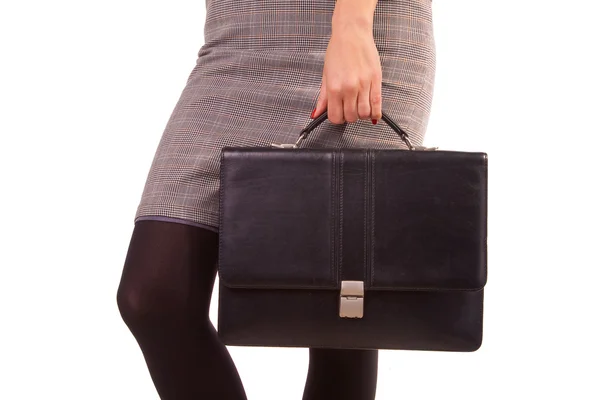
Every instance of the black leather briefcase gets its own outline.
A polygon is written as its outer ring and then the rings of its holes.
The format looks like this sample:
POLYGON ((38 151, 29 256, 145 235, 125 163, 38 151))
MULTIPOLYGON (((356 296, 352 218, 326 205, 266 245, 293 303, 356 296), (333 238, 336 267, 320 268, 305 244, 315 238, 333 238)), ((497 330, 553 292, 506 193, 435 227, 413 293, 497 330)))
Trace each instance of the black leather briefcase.
POLYGON ((302 148, 298 144, 319 124, 327 118, 326 111, 307 125, 295 144, 275 144, 263 147, 223 147, 221 156, 220 177, 219 285, 218 334, 225 344, 246 346, 473 351, 479 348, 482 340, 483 296, 487 275, 487 154, 478 152, 442 151, 411 144, 406 133, 384 113, 382 119, 407 143, 408 149, 302 148))

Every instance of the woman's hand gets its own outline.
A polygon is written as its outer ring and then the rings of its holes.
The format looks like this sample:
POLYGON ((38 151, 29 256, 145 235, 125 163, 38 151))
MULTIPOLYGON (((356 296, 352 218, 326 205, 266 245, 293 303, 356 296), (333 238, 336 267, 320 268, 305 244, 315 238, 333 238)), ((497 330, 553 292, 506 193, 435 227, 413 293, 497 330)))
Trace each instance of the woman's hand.
POLYGON ((331 37, 326 52, 319 98, 315 109, 310 118, 315 118, 327 110, 329 122, 336 124, 341 124, 345 122, 354 122, 358 119, 371 119, 374 124, 381 118, 381 96, 382 74, 380 57, 374 41, 372 30, 372 22, 364 18, 340 18, 336 20, 334 15, 331 37))

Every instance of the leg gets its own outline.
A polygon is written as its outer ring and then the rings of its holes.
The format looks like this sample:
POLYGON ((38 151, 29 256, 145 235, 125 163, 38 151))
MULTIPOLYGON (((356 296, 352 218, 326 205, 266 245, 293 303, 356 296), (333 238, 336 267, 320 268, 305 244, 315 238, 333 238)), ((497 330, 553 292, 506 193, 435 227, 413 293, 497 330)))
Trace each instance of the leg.
POLYGON ((209 305, 216 273, 218 233, 188 225, 162 221, 142 220, 135 223, 117 295, 117 302, 122 317, 139 344, 153 381, 161 398, 166 400, 207 399, 240 400, 246 397, 239 375, 226 347, 219 341, 214 327, 209 319, 209 305))
POLYGON ((304 392, 303 400, 328 400, 333 399, 356 400, 375 400, 378 365, 378 350, 372 350, 314 349, 309 349, 310 361, 307 380, 304 392))

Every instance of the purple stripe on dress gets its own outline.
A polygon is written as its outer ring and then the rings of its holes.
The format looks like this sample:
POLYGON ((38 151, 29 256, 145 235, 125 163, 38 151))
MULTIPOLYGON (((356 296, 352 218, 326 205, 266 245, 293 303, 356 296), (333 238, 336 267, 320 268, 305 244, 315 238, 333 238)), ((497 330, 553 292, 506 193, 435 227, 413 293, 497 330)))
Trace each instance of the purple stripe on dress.
POLYGON ((218 228, 212 226, 199 223, 183 219, 171 217, 161 216, 142 216, 135 219, 134 223, 141 220, 155 220, 169 222, 180 223, 195 226, 201 228, 207 229, 217 233, 219 232, 218 228))

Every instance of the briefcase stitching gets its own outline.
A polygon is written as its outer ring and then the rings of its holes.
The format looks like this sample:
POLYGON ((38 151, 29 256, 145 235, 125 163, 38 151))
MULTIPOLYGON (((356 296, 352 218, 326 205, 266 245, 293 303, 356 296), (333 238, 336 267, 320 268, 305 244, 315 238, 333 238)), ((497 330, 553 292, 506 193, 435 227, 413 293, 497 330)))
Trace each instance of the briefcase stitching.
POLYGON ((335 235, 336 227, 335 212, 336 214, 335 202, 336 180, 336 174, 335 163, 336 155, 335 151, 332 151, 331 162, 331 194, 330 199, 331 205, 330 222, 330 236, 331 234, 330 243, 330 273, 331 279, 333 284, 337 287, 338 278, 335 276, 336 252, 336 240, 335 235))
POLYGON ((339 196, 339 251, 338 279, 339 282, 342 276, 343 266, 343 220, 344 222, 343 213, 344 192, 343 189, 343 171, 344 153, 340 151, 340 158, 339 162, 340 166, 339 181, 340 183, 339 196))
POLYGON ((371 223, 370 227, 371 231, 370 237, 371 245, 371 251, 370 255, 371 259, 371 286, 375 285, 374 284, 375 273, 374 264, 375 256, 374 258, 375 246, 375 151, 371 150, 371 208, 371 223))
POLYGON ((364 193, 364 197, 363 202, 364 206, 363 225, 363 269, 364 281, 367 282, 367 271, 366 267, 367 263, 367 210, 367 185, 368 181, 367 177, 368 165, 368 153, 366 150, 364 153, 364 169, 363 173, 364 193))

